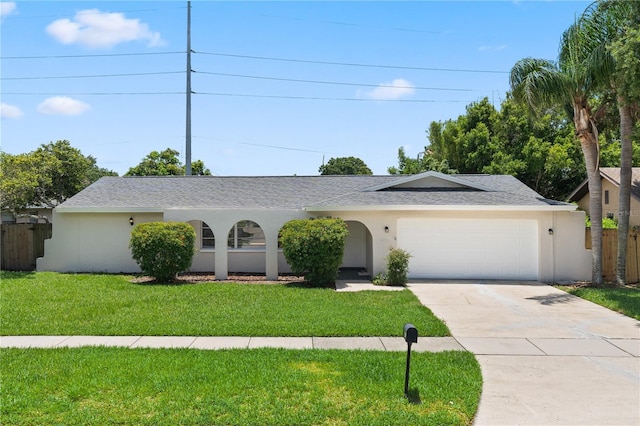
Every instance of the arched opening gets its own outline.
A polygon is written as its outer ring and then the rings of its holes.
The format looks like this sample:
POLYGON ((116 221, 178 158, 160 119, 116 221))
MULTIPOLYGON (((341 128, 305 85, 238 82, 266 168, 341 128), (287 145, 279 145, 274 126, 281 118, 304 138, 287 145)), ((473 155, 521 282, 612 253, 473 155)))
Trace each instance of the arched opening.
POLYGON ((260 226, 255 222, 248 220, 240 220, 231 229, 228 236, 228 249, 259 250, 264 250, 266 246, 266 241, 264 232, 260 226))
POLYGON ((233 225, 230 230, 227 237, 228 265, 229 274, 239 273, 266 274, 266 242, 265 233, 258 223, 250 220, 240 220, 233 225))
POLYGON ((190 271, 195 272, 215 272, 215 236, 211 227, 205 222, 201 220, 192 220, 187 222, 193 227, 196 233, 196 239, 195 243, 196 253, 194 256, 190 271))
POLYGON ((358 221, 345 221, 349 233, 346 240, 343 258, 343 261, 340 267, 340 279, 370 279, 373 268, 372 245, 372 236, 366 225, 358 221))

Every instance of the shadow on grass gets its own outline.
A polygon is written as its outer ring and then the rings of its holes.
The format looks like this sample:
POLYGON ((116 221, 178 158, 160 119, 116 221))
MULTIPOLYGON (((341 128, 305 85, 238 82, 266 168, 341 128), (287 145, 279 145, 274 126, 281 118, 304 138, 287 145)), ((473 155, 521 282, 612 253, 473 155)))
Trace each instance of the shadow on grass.
POLYGON ((129 281, 133 284, 140 286, 179 286, 196 285, 197 283, 191 281, 176 279, 169 281, 161 281, 149 278, 147 279, 138 279, 140 278, 129 281))
POLYGON ((35 279, 36 277, 36 272, 34 271, 7 271, 3 270, 1 271, 0 272, 0 277, 4 279, 26 279, 24 278, 35 279))
POLYGON ((296 281, 298 282, 293 282, 285 283, 284 286, 288 288, 313 288, 328 289, 335 290, 335 284, 332 284, 328 286, 321 286, 315 285, 311 283, 308 281, 296 281))
POLYGON ((416 388, 411 388, 406 395, 405 395, 409 403, 414 405, 418 405, 422 403, 420 396, 419 390, 416 388))

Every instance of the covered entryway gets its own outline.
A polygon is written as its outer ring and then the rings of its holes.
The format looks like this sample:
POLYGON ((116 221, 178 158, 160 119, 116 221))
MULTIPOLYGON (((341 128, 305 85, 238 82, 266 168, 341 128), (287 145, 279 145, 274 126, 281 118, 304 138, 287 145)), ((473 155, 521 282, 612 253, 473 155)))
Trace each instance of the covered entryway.
POLYGON ((372 268, 372 262, 371 249, 372 241, 371 234, 367 228, 363 223, 356 221, 345 221, 349 233, 346 240, 342 264, 340 268, 346 270, 356 270, 365 271, 371 274, 372 268))
POLYGON ((410 259, 409 278, 502 279, 538 280, 539 275, 538 232, 538 221, 530 219, 482 219, 440 218, 409 218, 398 220, 397 247, 409 251, 413 257, 410 259))

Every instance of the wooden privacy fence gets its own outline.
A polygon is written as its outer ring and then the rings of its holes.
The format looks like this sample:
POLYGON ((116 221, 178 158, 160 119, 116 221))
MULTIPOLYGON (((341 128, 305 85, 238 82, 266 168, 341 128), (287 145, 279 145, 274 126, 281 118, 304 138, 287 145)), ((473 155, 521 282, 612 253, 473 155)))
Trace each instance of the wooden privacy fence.
MULTIPOLYGON (((617 257, 617 245, 618 233, 617 229, 603 229, 603 247, 602 259, 603 269, 603 279, 610 282, 615 281, 615 277, 617 257)), ((640 282, 640 235, 630 232, 627 241, 627 252, 626 277, 628 283, 633 283, 640 282)), ((587 249, 591 249, 591 229, 587 227, 585 245, 587 249)))
POLYGON ((44 256, 44 240, 52 237, 52 224, 1 224, 0 229, 1 239, 0 250, 1 269, 15 271, 32 271, 36 269, 36 258, 44 256))

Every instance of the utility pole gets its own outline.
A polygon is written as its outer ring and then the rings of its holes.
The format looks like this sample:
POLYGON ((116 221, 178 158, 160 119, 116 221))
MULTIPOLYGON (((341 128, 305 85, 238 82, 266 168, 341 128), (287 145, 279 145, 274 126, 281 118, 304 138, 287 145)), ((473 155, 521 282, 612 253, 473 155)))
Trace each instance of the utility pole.
POLYGON ((188 176, 192 175, 191 156, 191 96, 192 92, 191 87, 191 75, 192 71, 191 66, 191 8, 190 1, 187 1, 187 61, 186 84, 186 137, 185 170, 185 174, 188 176))

